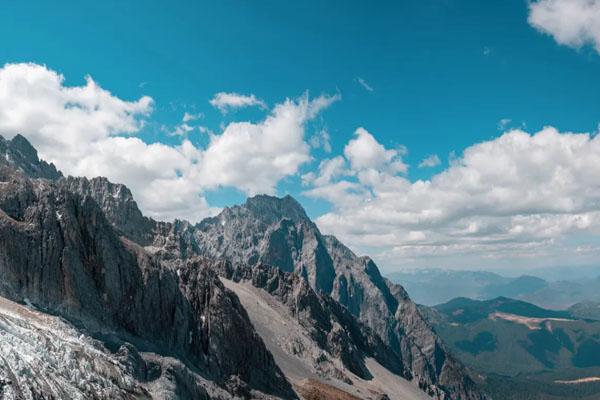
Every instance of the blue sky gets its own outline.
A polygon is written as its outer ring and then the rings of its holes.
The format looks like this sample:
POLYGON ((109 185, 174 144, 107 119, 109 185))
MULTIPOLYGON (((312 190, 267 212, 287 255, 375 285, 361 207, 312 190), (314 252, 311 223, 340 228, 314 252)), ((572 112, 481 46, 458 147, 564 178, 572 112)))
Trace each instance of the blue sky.
MULTIPOLYGON (((147 143, 180 144, 183 137, 167 134, 180 124, 183 113, 202 114, 186 137, 199 149, 208 145, 208 135, 199 131, 199 125, 218 134, 233 121, 259 122, 287 98, 296 99, 307 91, 312 98, 322 95, 341 97, 304 123, 306 140, 325 129, 330 137, 331 152, 319 147, 310 151, 311 161, 302 162, 297 172, 276 180, 276 194, 290 193, 299 198, 311 216, 316 218, 340 208, 330 196, 307 196, 307 187, 301 184, 303 174, 316 172, 320 162, 343 154, 358 127, 364 127, 384 148, 398 152, 392 157, 408 166, 407 171, 393 170, 411 182, 428 179, 449 168, 449 159, 460 158, 464 149, 481 142, 494 140, 511 128, 519 128, 531 134, 551 125, 559 132, 595 132, 600 121, 600 58, 592 38, 584 39, 582 45, 558 43, 565 39, 552 33, 553 26, 536 29, 529 21, 529 3, 523 0, 491 1, 448 1, 423 0, 390 2, 326 1, 280 2, 276 1, 74 2, 3 2, 0 6, 0 64, 29 62, 41 65, 64 76, 64 86, 83 86, 87 75, 117 98, 133 102, 146 95, 153 99, 153 109, 135 135, 147 143), (219 92, 252 95, 266 103, 266 107, 251 107, 223 113, 208 103, 219 92), (437 155, 442 163, 431 168, 418 168, 418 164, 429 155, 437 155)), ((242 202, 248 192, 233 185, 218 185, 202 191, 204 199, 211 208, 242 202)), ((383 248, 356 239, 356 248, 374 251, 386 263, 392 249, 405 243, 396 237, 383 248)), ((362 229, 342 228, 323 219, 323 227, 352 241, 362 229)), ((595 235, 580 232, 560 240, 581 244, 595 241, 595 235)), ((413 265, 445 263, 436 258, 416 262, 413 254, 406 262, 413 265)), ((468 263, 485 264, 477 251, 468 263)), ((466 263, 462 258, 455 258, 448 266, 466 263)), ((339 211, 337 217, 352 218, 352 213, 339 211)), ((581 262, 596 261, 597 253, 581 262)), ((356 183, 357 172, 349 180, 356 183)))

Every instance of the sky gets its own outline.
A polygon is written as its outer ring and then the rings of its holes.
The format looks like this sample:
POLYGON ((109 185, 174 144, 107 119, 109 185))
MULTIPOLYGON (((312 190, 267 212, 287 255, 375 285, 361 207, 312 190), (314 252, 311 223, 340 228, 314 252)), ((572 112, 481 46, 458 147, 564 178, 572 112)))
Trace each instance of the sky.
POLYGON ((600 119, 600 0, 511 0, 482 2, 473 0, 357 1, 174 1, 170 2, 10 1, 0 3, 0 134, 9 138, 21 132, 35 145, 42 157, 55 163, 66 175, 102 176, 129 185, 144 213, 160 220, 187 219, 196 222, 254 194, 294 195, 323 232, 336 235, 358 253, 371 255, 385 272, 414 267, 436 267, 482 269, 547 267, 557 265, 596 265, 600 260, 600 140, 597 136, 600 119))

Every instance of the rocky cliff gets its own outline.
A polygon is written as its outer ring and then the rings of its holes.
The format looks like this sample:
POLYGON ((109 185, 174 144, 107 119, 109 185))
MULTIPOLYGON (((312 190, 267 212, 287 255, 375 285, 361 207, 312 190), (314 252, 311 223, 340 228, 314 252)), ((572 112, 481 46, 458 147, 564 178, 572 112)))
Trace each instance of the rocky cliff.
POLYGON ((62 175, 53 164, 46 163, 45 161, 39 159, 37 152, 33 146, 21 135, 17 135, 12 139, 7 141, 4 137, 0 136, 0 165, 9 166, 24 173, 28 176, 34 178, 59 179, 62 175))
MULTIPOLYGON (((0 264, 0 295, 64 316, 92 334, 109 330, 117 343, 134 343, 142 354, 151 353, 181 360, 191 381, 206 380, 227 393, 252 398, 263 396, 290 398, 297 396, 271 354, 282 347, 268 345, 273 338, 261 337, 245 310, 254 302, 243 303, 222 282, 237 290, 244 281, 252 285, 251 298, 264 296, 291 315, 309 346, 314 348, 309 374, 344 382, 377 380, 372 371, 384 370, 392 376, 410 380, 425 392, 440 399, 482 399, 463 367, 452 357, 402 288, 384 279, 372 259, 359 257, 333 237, 322 235, 297 201, 290 197, 255 196, 242 205, 224 209, 219 215, 194 225, 182 221, 158 222, 143 216, 126 186, 111 183, 103 178, 65 178, 52 166, 39 160, 35 151, 21 136, 9 141, 0 141, 0 264)), ((300 350, 292 345, 283 348, 285 356, 300 350)), ((393 397, 400 384, 386 393, 393 397)))
POLYGON ((214 262, 196 258, 182 260, 177 270, 167 267, 137 244, 118 235, 93 197, 73 192, 61 181, 55 182, 43 179, 31 179, 15 169, 3 165, 0 173, 0 295, 64 317, 82 327, 92 336, 111 331, 111 343, 132 342, 145 351, 180 358, 189 368, 235 394, 239 392, 249 397, 253 390, 286 398, 296 397, 250 322, 245 311, 234 294, 225 288, 214 271, 214 262), (238 340, 230 340, 233 332, 238 340))
POLYGON ((298 202, 289 196, 283 198, 261 195, 249 199, 244 205, 224 209, 218 216, 204 220, 194 226, 179 222, 172 225, 157 223, 153 229, 152 249, 158 254, 169 256, 174 253, 181 256, 198 254, 208 258, 229 260, 234 265, 271 265, 304 278, 317 292, 326 294, 347 308, 350 313, 375 332, 403 363, 403 368, 408 371, 423 389, 432 393, 440 392, 449 398, 463 399, 480 398, 473 382, 469 379, 465 370, 448 352, 445 346, 421 315, 402 287, 383 278, 374 262, 367 257, 358 257, 334 237, 322 235, 316 226, 308 217, 298 202))
POLYGON ((334 237, 322 235, 316 226, 306 215, 299 203, 289 196, 283 198, 261 195, 248 199, 244 205, 227 208, 215 218, 205 220, 196 225, 195 237, 201 254, 216 258, 224 258, 236 263, 255 265, 261 263, 278 267, 285 271, 292 271, 305 278, 316 291, 328 295, 348 309, 351 314, 377 334, 402 362, 404 367, 424 390, 434 393, 441 392, 449 398, 462 399, 476 399, 480 398, 473 382, 468 378, 465 370, 449 353, 445 346, 419 312, 402 287, 383 278, 374 262, 369 257, 358 257, 334 237))

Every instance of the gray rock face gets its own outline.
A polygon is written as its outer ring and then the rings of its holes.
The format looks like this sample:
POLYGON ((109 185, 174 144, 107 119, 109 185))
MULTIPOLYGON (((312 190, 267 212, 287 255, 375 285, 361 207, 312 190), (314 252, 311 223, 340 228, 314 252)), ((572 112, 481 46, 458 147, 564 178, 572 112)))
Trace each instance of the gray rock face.
POLYGON ((321 235, 317 227, 306 215, 297 202, 288 196, 282 199, 262 195, 249 199, 245 205, 227 208, 216 217, 207 219, 194 226, 185 225, 185 229, 178 228, 176 224, 163 224, 161 229, 169 235, 163 236, 158 229, 154 230, 153 248, 164 257, 199 254, 207 258, 229 260, 234 265, 251 265, 268 264, 305 278, 317 292, 329 295, 349 310, 351 314, 375 332, 403 363, 403 369, 409 372, 424 390, 434 394, 438 392, 451 399, 478 399, 482 397, 464 369, 448 352, 442 342, 421 315, 402 287, 391 283, 382 277, 373 261, 366 257, 358 257, 334 237, 321 235), (167 251, 163 244, 167 244, 171 247, 167 251))
POLYGON ((233 266, 229 263, 221 263, 219 272, 221 276, 236 282, 250 281, 254 287, 262 289, 277 299, 290 310, 292 316, 305 328, 309 331, 314 342, 322 349, 335 358, 340 360, 347 369, 356 375, 364 379, 371 379, 370 374, 364 363, 365 357, 372 357, 393 373, 410 379, 410 371, 405 370, 402 361, 370 328, 359 322, 349 313, 347 309, 327 295, 317 292, 301 277, 293 273, 285 272, 278 268, 260 264, 253 266, 238 265, 233 266))
POLYGON ((62 175, 53 164, 49 164, 44 161, 39 160, 37 152, 33 146, 21 135, 17 135, 11 140, 7 140, 0 135, 0 165, 9 165, 16 169, 21 171, 27 175, 34 178, 42 178, 54 180, 59 179, 62 175))
POLYGON ((462 366, 448 352, 442 342, 422 316, 401 286, 393 284, 381 276, 375 263, 367 257, 358 257, 334 237, 321 235, 316 225, 309 220, 299 204, 288 196, 281 199, 263 195, 249 199, 245 205, 227 208, 217 217, 205 220, 196 226, 196 240, 200 253, 208 257, 229 259, 235 264, 255 265, 262 263, 278 267, 284 271, 292 271, 305 278, 316 291, 330 296, 348 309, 351 314, 375 332, 403 363, 404 370, 409 371, 424 389, 433 393, 440 391, 450 399, 477 399, 482 398, 462 366))
POLYGON ((147 245, 153 240, 153 236, 149 233, 153 232, 156 223, 152 220, 143 216, 137 205, 130 191, 126 186, 109 182, 106 178, 100 177, 90 179, 70 176, 60 181, 60 183, 67 191, 92 198, 98 205, 104 213, 107 219, 120 234, 127 237, 141 245, 147 245))
POLYGON ((365 354, 374 357, 392 371, 416 381, 423 390, 439 398, 477 400, 483 398, 462 366, 450 356, 442 342, 421 315, 402 287, 391 283, 381 276, 375 263, 367 257, 358 257, 334 237, 322 235, 297 202, 290 197, 255 196, 242 205, 224 209, 218 216, 193 225, 186 222, 162 223, 143 217, 126 186, 111 184, 106 179, 62 178, 55 181, 28 178, 21 172, 57 180, 37 159, 35 152, 19 151, 23 161, 0 169, 0 271, 0 295, 19 301, 28 301, 69 318, 86 321, 88 326, 107 327, 140 341, 152 351, 180 355, 195 368, 233 393, 239 390, 247 397, 252 389, 291 398, 295 396, 252 326, 236 296, 223 287, 216 272, 238 280, 248 280, 273 295, 315 329, 311 333, 321 347, 340 359, 349 370, 362 377, 369 373, 363 363, 365 354), (231 341, 232 331, 241 338, 231 341), (263 265, 272 265, 281 271, 270 269, 263 265))
POLYGON ((296 200, 289 196, 279 199, 271 196, 261 195, 247 200, 246 204, 225 209, 219 216, 207 219, 196 225, 195 240, 201 254, 212 258, 225 258, 236 264, 254 265, 260 262, 276 266, 287 272, 294 272, 306 278, 312 286, 326 293, 330 293, 335 277, 335 270, 320 235, 316 235, 317 229, 296 200))
POLYGON ((288 398, 294 398, 294 394, 259 337, 254 330, 236 296, 224 287, 213 270, 214 262, 196 258, 181 260, 178 271, 163 265, 161 261, 130 240, 120 238, 93 197, 70 192, 65 184, 44 180, 31 180, 13 169, 0 166, 0 295, 19 302, 27 302, 81 324, 91 333, 111 330, 119 341, 133 341, 140 348, 159 353, 180 357, 193 368, 234 393, 249 397, 253 389, 288 398), (230 340, 233 333, 239 340, 230 340))

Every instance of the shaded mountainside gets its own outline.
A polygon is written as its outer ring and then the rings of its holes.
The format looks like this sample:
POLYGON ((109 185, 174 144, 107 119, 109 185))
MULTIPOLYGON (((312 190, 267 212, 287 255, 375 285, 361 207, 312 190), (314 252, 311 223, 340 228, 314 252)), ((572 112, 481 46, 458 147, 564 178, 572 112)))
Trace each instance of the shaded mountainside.
MULTIPOLYGON (((452 398, 479 398, 475 387, 460 364, 451 357, 442 342, 421 315, 402 287, 392 283, 381 276, 377 267, 370 258, 357 256, 334 237, 322 235, 314 223, 309 220, 299 203, 289 196, 283 198, 261 195, 248 199, 244 205, 224 209, 218 216, 204 220, 193 227, 193 232, 187 227, 176 234, 179 239, 170 238, 169 243, 182 243, 181 255, 193 248, 205 257, 230 260, 234 265, 241 264, 256 265, 260 263, 275 266, 284 271, 293 272, 307 280, 312 288, 331 297, 347 308, 351 314, 373 330, 401 359, 406 370, 411 371, 414 378, 421 386, 435 391, 439 389, 452 398)), ((165 254, 160 245, 166 239, 159 234, 155 238, 153 246, 157 254, 165 254)))
POLYGON ((574 399, 600 395, 600 386, 595 378, 600 376, 600 322, 581 318, 569 311, 547 310, 522 301, 505 298, 482 301, 459 298, 434 307, 421 306, 421 310, 456 355, 466 364, 485 377, 483 383, 495 399, 529 398, 550 399, 574 399), (531 392, 537 392, 539 396, 531 398, 531 392))
POLYGON ((357 256, 334 237, 322 235, 314 223, 309 220, 299 203, 289 196, 280 199, 272 196, 260 195, 249 199, 244 205, 224 209, 218 216, 204 220, 193 227, 181 222, 173 224, 157 223, 153 226, 154 238, 148 249, 164 258, 176 253, 183 257, 198 254, 208 258, 229 260, 233 265, 247 265, 268 264, 303 277, 316 291, 330 296, 348 309, 351 314, 373 330, 402 361, 404 367, 422 387, 433 392, 440 390, 452 398, 479 398, 475 386, 459 363, 450 356, 442 342, 421 315, 402 287, 392 283, 381 276, 377 267, 370 258, 357 256))
POLYGON ((59 179, 62 175, 53 164, 46 163, 45 161, 39 159, 37 152, 33 146, 21 135, 17 135, 12 139, 7 141, 4 137, 0 136, 0 165, 9 166, 22 172, 28 176, 34 178, 59 179))
POLYGON ((0 270, 3 278, 0 284, 0 294, 14 301, 25 302, 83 325, 92 334, 108 330, 115 333, 114 341, 133 340, 146 350, 182 358, 194 370, 223 386, 231 385, 231 378, 242 380, 231 390, 256 389, 277 395, 294 396, 292 392, 249 320, 237 297, 224 287, 213 270, 213 262, 197 259, 182 261, 179 273, 163 265, 134 243, 117 235, 94 200, 68 191, 61 183, 27 179, 18 172, 4 167, 0 171, 0 270), (235 331, 239 341, 230 341, 229 331, 235 331))
POLYGON ((596 320, 600 321, 600 302, 587 301, 574 304, 573 306, 569 307, 568 312, 572 315, 579 318, 586 319, 596 320))
MULTIPOLYGON (((371 394, 360 398, 375 398, 376 392, 391 398, 415 386, 439 398, 469 400, 482 398, 465 369, 453 358, 401 286, 384 279, 371 259, 357 256, 333 237, 322 234, 292 197, 257 196, 193 226, 185 221, 158 222, 143 216, 128 189, 103 178, 64 178, 53 166, 38 160, 36 151, 21 137, 1 142, 0 201, 0 296, 64 317, 85 334, 99 340, 108 358, 130 345, 136 355, 126 369, 146 370, 150 362, 164 366, 164 359, 177 360, 177 374, 171 364, 148 378, 146 373, 133 377, 148 394, 168 380, 166 398, 182 398, 239 396, 243 398, 296 398, 298 393, 322 389, 323 379, 332 379, 341 386, 360 382, 371 394), (254 303, 242 304, 237 295, 250 293, 257 299, 265 296, 274 308, 293 316, 300 330, 301 342, 315 351, 309 357, 293 346, 284 348, 285 355, 309 364, 310 381, 321 379, 313 388, 300 385, 279 368, 272 352, 282 348, 264 345, 271 338, 261 337, 246 309, 254 303), (245 282, 255 289, 237 293, 245 282)), ((26 381, 8 380, 13 391, 32 390, 26 381)), ((87 397, 103 398, 103 394, 95 391, 87 397)), ((59 392, 50 392, 48 398, 60 398, 59 392)))
MULTIPOLYGON (((247 310, 254 325, 264 339, 267 346, 286 375, 296 384, 299 392, 311 398, 328 398, 324 393, 330 392, 316 381, 347 393, 347 398, 379 399, 394 398, 415 400, 429 398, 418 386, 410 383, 411 376, 410 371, 404 371, 401 360, 370 329, 358 321, 342 306, 328 296, 315 292, 304 279, 292 273, 284 272, 277 268, 264 265, 256 265, 252 267, 236 267, 226 264, 221 274, 226 286, 236 293, 247 310)), ((420 387, 432 395, 443 394, 430 387, 420 387)))

